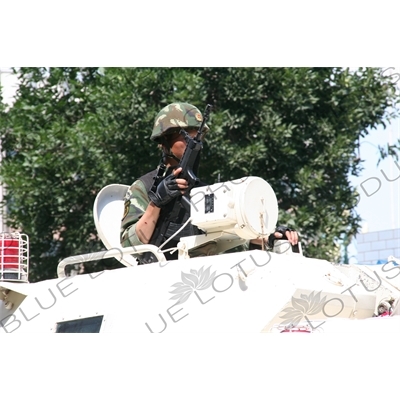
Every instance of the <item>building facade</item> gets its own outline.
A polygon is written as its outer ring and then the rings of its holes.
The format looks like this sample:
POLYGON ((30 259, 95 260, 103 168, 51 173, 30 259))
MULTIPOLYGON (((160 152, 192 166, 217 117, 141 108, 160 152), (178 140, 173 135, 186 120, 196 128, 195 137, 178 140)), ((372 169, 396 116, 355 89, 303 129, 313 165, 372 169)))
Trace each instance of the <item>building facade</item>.
POLYGON ((358 234, 356 238, 357 242, 356 249, 357 247, 357 259, 359 264, 382 264, 386 262, 389 256, 393 256, 400 259, 400 229, 392 229, 388 230, 358 234))

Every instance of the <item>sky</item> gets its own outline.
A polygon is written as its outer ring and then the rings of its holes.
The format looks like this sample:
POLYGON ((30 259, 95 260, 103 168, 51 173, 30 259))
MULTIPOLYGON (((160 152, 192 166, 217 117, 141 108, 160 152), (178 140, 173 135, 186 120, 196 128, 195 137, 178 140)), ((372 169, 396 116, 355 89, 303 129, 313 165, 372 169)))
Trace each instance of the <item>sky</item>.
POLYGON ((11 105, 12 102, 12 98, 14 95, 18 83, 16 77, 12 73, 10 67, 0 67, 0 81, 2 88, 3 103, 4 102, 11 105))
POLYGON ((363 219, 362 224, 362 233, 372 232, 391 229, 400 229, 400 158, 398 161, 393 157, 389 156, 377 165, 380 156, 379 154, 378 145, 384 146, 387 143, 393 144, 400 139, 400 120, 397 119, 385 129, 381 128, 374 130, 366 137, 360 141, 360 155, 361 159, 365 160, 363 164, 364 168, 359 177, 350 177, 350 182, 357 187, 360 194, 360 199, 357 207, 357 211, 363 219))

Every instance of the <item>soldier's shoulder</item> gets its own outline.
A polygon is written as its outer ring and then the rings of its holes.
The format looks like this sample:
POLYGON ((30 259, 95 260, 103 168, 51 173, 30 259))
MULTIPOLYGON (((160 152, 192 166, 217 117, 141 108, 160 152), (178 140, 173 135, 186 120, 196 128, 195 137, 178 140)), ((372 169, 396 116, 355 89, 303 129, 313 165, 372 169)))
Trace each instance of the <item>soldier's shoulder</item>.
POLYGON ((144 186, 147 192, 151 189, 152 186, 157 173, 157 169, 155 169, 140 177, 136 182, 138 181, 142 183, 144 186))
POLYGON ((155 169, 138 178, 132 183, 127 192, 126 197, 127 198, 129 198, 132 193, 138 190, 148 192, 150 189, 154 180, 155 175, 156 177, 157 170, 155 169))

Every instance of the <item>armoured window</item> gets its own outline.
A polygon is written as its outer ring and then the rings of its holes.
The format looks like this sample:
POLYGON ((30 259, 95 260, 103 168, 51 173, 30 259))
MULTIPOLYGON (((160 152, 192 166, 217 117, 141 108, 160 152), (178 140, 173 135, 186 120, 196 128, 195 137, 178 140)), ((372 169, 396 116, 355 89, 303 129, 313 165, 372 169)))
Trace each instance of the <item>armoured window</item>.
POLYGON ((56 333, 99 333, 103 319, 103 316, 96 316, 94 317, 86 318, 61 322, 57 323, 56 328, 56 333))

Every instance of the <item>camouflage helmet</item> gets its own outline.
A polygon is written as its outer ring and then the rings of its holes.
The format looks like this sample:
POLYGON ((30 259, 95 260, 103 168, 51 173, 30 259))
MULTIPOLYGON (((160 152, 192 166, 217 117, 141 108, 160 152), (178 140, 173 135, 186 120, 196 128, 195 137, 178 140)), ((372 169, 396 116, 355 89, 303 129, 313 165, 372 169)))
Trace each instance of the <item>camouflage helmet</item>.
MULTIPOLYGON (((152 133, 150 139, 156 141, 161 137, 169 134, 168 130, 172 128, 199 128, 203 120, 202 114, 198 108, 188 103, 176 102, 168 105, 161 110, 156 117, 155 120, 152 133)), ((205 133, 209 130, 208 126, 205 123, 203 131, 205 133)))

